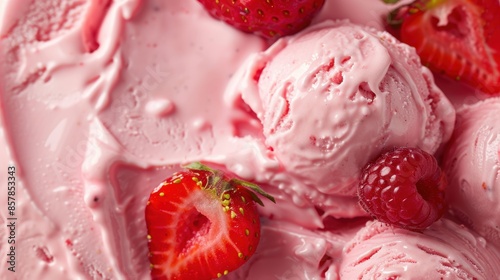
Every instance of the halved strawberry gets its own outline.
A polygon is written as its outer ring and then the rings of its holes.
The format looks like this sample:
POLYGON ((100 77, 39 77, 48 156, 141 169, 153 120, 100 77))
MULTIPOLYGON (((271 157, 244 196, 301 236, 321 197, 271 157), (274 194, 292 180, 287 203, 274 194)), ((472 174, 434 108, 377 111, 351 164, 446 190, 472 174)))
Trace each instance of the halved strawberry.
POLYGON ((187 170, 179 172, 168 178, 152 191, 146 207, 146 220, 148 231, 148 244, 150 253, 151 275, 153 279, 196 279, 200 280, 220 277, 241 266, 255 251, 260 239, 260 222, 255 203, 263 204, 254 192, 265 196, 274 202, 274 198, 264 192, 256 185, 236 179, 229 179, 219 171, 213 170, 198 163, 187 166, 187 170))
POLYGON ((324 5, 325 0, 259 0, 198 0, 212 16, 225 22, 245 32, 254 33, 265 38, 276 38, 298 32, 310 24, 311 20, 324 5))
POLYGON ((500 28, 500 2, 496 0, 418 0, 399 9, 394 14, 400 23, 400 39, 404 42, 415 47, 423 62, 434 71, 443 73, 450 77, 464 82, 480 90, 490 94, 500 94, 500 28))

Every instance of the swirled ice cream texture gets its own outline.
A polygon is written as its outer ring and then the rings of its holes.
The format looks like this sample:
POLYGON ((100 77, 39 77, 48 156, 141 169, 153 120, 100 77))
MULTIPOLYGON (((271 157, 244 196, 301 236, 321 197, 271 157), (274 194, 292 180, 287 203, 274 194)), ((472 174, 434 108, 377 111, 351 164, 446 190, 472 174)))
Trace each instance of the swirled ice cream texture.
MULTIPOLYGON (((18 226, 16 251, 18 255, 17 279, 149 279, 144 207, 151 190, 182 163, 210 156, 225 155, 227 147, 232 147, 251 164, 259 145, 255 141, 233 137, 236 121, 226 109, 221 97, 229 77, 246 56, 264 46, 261 40, 235 31, 208 17, 196 1, 45 1, 18 0, 3 2, 1 14, 9 15, 1 18, 1 90, 2 150, 1 166, 7 171, 7 165, 16 165, 18 226), (207 55, 221 49, 229 50, 223 54, 227 62, 220 68, 220 57, 207 55), (188 15, 172 11, 190 11, 188 15), (193 42, 191 34, 200 34, 193 42), (207 28, 214 32, 201 32, 207 28), (181 57, 171 54, 186 54, 181 57)), ((0 261, 6 263, 6 248, 2 245, 0 261)), ((0 278, 10 279, 10 272, 2 269, 0 278)), ((6 223, 7 214, 2 210, 2 226, 6 223)))
POLYGON ((497 118, 500 111, 500 98, 491 98, 472 105, 468 105, 458 110, 456 127, 448 148, 443 159, 443 167, 448 176, 449 185, 447 192, 451 210, 456 215, 464 222, 496 245, 500 245, 500 123, 497 118))
MULTIPOLYGON (((336 279, 339 249, 347 240, 347 236, 319 233, 324 218, 333 213, 350 218, 361 214, 354 197, 328 195, 302 186, 299 179, 292 179, 265 145, 260 121, 243 109, 247 104, 229 101, 223 93, 238 68, 248 56, 264 51, 267 46, 260 38, 239 32, 207 15, 196 1, 158 0, 144 1, 136 0, 98 1, 71 0, 65 1, 0 0, 0 85, 0 168, 5 171, 10 164, 17 167, 17 214, 20 221, 17 229, 18 279, 149 279, 149 270, 143 209, 150 191, 164 178, 178 169, 178 164, 196 160, 209 160, 221 164, 242 177, 261 183, 281 201, 274 209, 266 205, 262 214, 273 219, 262 231, 289 241, 281 244, 266 239, 267 248, 259 248, 259 258, 249 265, 252 275, 265 275, 267 259, 282 261, 275 272, 287 276, 306 278, 295 274, 307 270, 309 278, 326 277, 336 279), (325 254, 335 260, 321 261, 325 254), (294 256, 290 262, 280 256, 294 256), (330 212, 321 212, 323 204, 330 212)), ((357 0, 347 1, 329 0, 315 22, 327 19, 346 18, 381 29, 380 15, 390 9, 379 1, 357 0)), ((0 211, 0 223, 4 229, 7 215, 4 207, 0 211)), ((0 261, 6 262, 6 246, 0 246, 0 261)), ((2 269, 0 278, 10 279, 10 273, 2 269)), ((0 175, 0 185, 7 186, 6 178, 0 175)))
POLYGON ((394 147, 405 146, 418 147, 432 154, 450 137, 454 124, 455 110, 439 88, 435 86, 432 75, 427 68, 422 67, 414 49, 400 43, 389 34, 345 22, 326 22, 310 28, 295 36, 281 39, 266 51, 255 55, 247 62, 235 89, 254 112, 262 123, 265 142, 287 172, 300 180, 301 190, 307 193, 311 201, 333 216, 345 215, 346 209, 358 207, 355 201, 350 207, 335 209, 321 200, 321 194, 327 194, 331 197, 354 197, 361 169, 383 151, 394 147))
POLYGON ((346 244, 339 272, 341 279, 480 279, 494 279, 498 277, 499 270, 497 265, 500 261, 500 255, 497 249, 473 231, 448 219, 441 219, 427 229, 422 232, 416 232, 392 227, 376 221, 367 223, 366 227, 360 230, 354 238, 346 244))

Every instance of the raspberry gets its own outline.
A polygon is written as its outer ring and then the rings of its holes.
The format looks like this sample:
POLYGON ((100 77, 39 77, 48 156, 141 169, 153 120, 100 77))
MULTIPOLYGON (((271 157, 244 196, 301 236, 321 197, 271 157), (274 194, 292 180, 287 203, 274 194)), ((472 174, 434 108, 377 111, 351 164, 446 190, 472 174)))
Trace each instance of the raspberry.
POLYGON ((361 206, 374 217, 383 222, 411 230, 422 230, 429 226, 443 215, 445 210, 445 197, 446 179, 435 158, 431 155, 417 148, 399 148, 392 151, 385 153, 364 168, 358 190, 358 196, 361 206))

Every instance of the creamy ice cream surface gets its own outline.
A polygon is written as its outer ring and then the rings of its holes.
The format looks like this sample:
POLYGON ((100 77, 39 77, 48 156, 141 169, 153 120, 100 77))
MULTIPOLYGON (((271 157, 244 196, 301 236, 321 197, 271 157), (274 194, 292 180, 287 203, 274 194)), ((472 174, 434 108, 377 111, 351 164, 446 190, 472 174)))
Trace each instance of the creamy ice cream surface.
MULTIPOLYGON (((0 167, 1 205, 15 198, 15 207, 12 211, 5 207, 0 208, 0 260, 3 264, 0 279, 150 279, 144 210, 150 192, 166 177, 179 170, 181 164, 204 160, 221 166, 242 178, 258 183, 277 199, 277 203, 261 207, 262 225, 261 243, 253 258, 238 270, 228 275, 227 279, 343 279, 358 272, 350 265, 364 245, 355 246, 354 236, 364 236, 366 214, 358 205, 353 189, 359 168, 383 149, 399 145, 417 146, 432 153, 449 138, 453 124, 454 110, 434 81, 430 72, 421 66, 413 50, 383 32, 382 15, 392 8, 381 1, 365 0, 328 0, 308 30, 295 37, 284 38, 272 45, 257 36, 243 33, 210 17, 197 1, 159 0, 67 0, 0 0, 0 167), (252 64, 263 70, 258 83, 246 76, 252 64), (295 58, 296 68, 290 60, 291 52, 295 58), (12 193, 7 192, 7 186, 15 186, 12 193)), ((397 238, 408 238, 410 244, 420 238, 448 251, 469 271, 456 244, 468 245, 475 240, 480 247, 471 260, 488 276, 499 263, 495 251, 484 247, 480 237, 448 220, 422 233, 395 232, 397 238)), ((472 90, 439 78, 439 83, 445 94, 455 93, 469 96, 472 90)), ((434 260, 451 259, 434 255, 434 260)))
POLYGON ((369 222, 344 248, 344 256, 340 269, 340 279, 496 279, 499 272, 498 264, 500 260, 500 254, 496 248, 488 244, 484 238, 479 236, 471 230, 444 218, 422 232, 415 232, 402 229, 396 229, 379 222, 369 222))
POLYGON ((491 98, 478 103, 461 108, 457 116, 457 125, 448 149, 445 154, 443 166, 448 175, 449 180, 448 195, 452 211, 464 222, 495 244, 500 245, 500 149, 500 125, 498 121, 498 112, 500 112, 500 98, 491 98))
MULTIPOLYGON (((346 22, 325 22, 311 27, 295 36, 282 39, 267 50, 252 57, 237 84, 237 89, 262 122, 266 145, 270 148, 287 171, 298 179, 309 199, 331 215, 341 217, 346 216, 346 209, 336 207, 337 202, 330 204, 324 200, 323 195, 351 197, 355 196, 361 169, 383 151, 400 146, 418 147, 432 154, 450 137, 455 119, 455 110, 439 88, 435 86, 432 75, 429 70, 421 65, 418 57, 412 48, 400 43, 389 34, 346 22)), ((355 200, 351 208, 358 207, 355 200)))
POLYGON ((277 221, 263 220, 261 247, 252 258, 242 267, 233 274, 228 275, 227 279, 241 280, 246 279, 288 279, 292 280, 307 279, 339 279, 338 273, 344 244, 353 238, 357 231, 364 225, 362 220, 346 221, 343 225, 332 231, 310 230, 288 223, 277 221))

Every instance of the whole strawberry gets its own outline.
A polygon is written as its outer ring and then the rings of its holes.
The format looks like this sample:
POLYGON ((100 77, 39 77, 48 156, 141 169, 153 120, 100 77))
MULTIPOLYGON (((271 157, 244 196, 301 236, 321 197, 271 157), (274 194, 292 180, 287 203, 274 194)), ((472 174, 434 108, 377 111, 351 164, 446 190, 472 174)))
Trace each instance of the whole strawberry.
POLYGON ((260 222, 255 202, 263 204, 254 192, 260 193, 274 202, 274 198, 264 192, 256 185, 236 179, 229 179, 222 172, 211 169, 199 163, 194 163, 186 167, 185 171, 179 172, 168 178, 152 191, 145 210, 148 235, 149 258, 151 265, 151 278, 156 279, 195 279, 200 280, 217 278, 227 274, 242 265, 255 251, 260 239, 260 222))
POLYGON ((373 216, 381 221, 404 228, 414 230, 420 230, 424 229, 436 221, 445 213, 445 197, 446 179, 436 160, 433 156, 418 148, 406 148, 402 147, 383 154, 373 162, 367 165, 363 171, 358 190, 358 195, 361 206, 373 216))
POLYGON ((322 7, 324 4, 325 0, 297 0, 293 1, 289 0, 198 0, 212 16, 225 22, 233 26, 242 31, 256 34, 265 38, 276 38, 298 32, 309 25, 312 19, 322 7))

